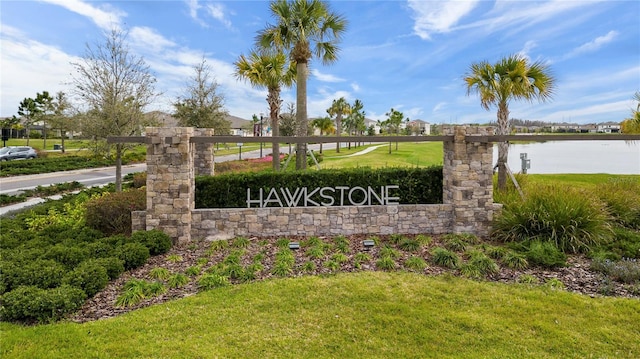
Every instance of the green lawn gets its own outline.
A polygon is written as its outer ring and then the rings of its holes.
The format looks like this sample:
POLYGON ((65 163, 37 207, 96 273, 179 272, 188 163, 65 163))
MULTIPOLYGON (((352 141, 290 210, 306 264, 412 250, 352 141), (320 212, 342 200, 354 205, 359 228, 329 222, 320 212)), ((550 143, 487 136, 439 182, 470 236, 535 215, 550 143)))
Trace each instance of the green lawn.
POLYGON ((136 311, 116 318, 81 324, 65 323, 27 327, 1 323, 1 358, 109 358, 113 357, 160 358, 408 358, 636 358, 640 356, 640 300, 614 298, 598 298, 541 288, 478 282, 447 276, 433 277, 403 272, 361 272, 359 273, 272 280, 217 289, 190 297, 136 311))
POLYGON ((341 147, 341 153, 335 153, 335 150, 325 151, 324 161, 320 164, 322 168, 339 168, 370 167, 374 168, 385 167, 423 166, 440 165, 443 163, 443 146, 441 142, 424 142, 420 143, 400 143, 396 152, 394 142, 391 146, 392 151, 389 154, 389 144, 386 143, 363 146, 349 150, 341 147), (361 155, 350 156, 369 147, 376 147, 374 151, 361 155))

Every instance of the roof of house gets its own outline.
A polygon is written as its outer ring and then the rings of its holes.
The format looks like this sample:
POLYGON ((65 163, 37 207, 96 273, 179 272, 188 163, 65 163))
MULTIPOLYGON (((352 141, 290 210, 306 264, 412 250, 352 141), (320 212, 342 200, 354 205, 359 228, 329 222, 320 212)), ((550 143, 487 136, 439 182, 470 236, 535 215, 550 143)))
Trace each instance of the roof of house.
MULTIPOLYGON (((160 111, 153 111, 145 114, 147 117, 154 116, 159 126, 166 127, 177 127, 179 121, 174 117, 170 114, 160 111)), ((252 124, 252 121, 248 120, 235 116, 231 115, 227 115, 226 120, 230 122, 232 129, 239 129, 246 128, 252 124)))

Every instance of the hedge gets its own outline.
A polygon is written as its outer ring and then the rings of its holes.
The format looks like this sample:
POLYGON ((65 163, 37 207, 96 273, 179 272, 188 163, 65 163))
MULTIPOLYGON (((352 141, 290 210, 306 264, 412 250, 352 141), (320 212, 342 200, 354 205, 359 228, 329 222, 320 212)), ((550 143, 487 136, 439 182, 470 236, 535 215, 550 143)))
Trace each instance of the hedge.
MULTIPOLYGON (((195 208, 246 208, 247 188, 251 189, 252 193, 258 193, 259 189, 263 189, 265 196, 273 188, 288 188, 293 192, 296 188, 305 187, 309 189, 324 187, 346 186, 350 187, 377 188, 388 185, 396 185, 400 187, 396 193, 401 204, 435 204, 442 203, 442 166, 434 166, 426 168, 387 168, 377 169, 365 168, 295 172, 271 172, 228 174, 213 176, 202 176, 196 178, 195 208)), ((335 197, 337 201, 337 192, 335 197)))

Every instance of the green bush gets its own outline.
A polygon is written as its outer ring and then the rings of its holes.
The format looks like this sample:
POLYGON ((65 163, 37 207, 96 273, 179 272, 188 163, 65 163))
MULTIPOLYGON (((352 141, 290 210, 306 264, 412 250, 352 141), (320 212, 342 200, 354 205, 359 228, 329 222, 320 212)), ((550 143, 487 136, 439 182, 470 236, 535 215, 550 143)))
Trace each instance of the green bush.
POLYGON ((87 253, 88 258, 101 258, 112 257, 115 252, 115 246, 104 241, 96 241, 96 242, 85 245, 85 249, 87 253))
POLYGON ((136 268, 144 264, 150 256, 149 249, 141 243, 127 243, 117 248, 116 253, 119 259, 123 260, 125 269, 128 270, 136 268))
POLYGON ((59 263, 64 265, 66 268, 71 269, 75 267, 79 264, 84 261, 88 258, 88 251, 87 249, 74 246, 66 246, 61 244, 57 244, 57 245, 49 247, 49 248, 43 258, 44 259, 50 259, 54 260, 59 263))
POLYGON ((549 268, 560 267, 566 265, 566 255, 557 248, 554 244, 550 242, 532 241, 529 245, 526 255, 528 260, 531 264, 549 268))
MULTIPOLYGON (((370 186, 375 189, 387 185, 399 185, 398 191, 399 203, 408 204, 422 203, 427 204, 442 203, 442 166, 436 166, 427 168, 391 168, 375 169, 367 168, 345 169, 337 169, 302 172, 271 172, 228 174, 213 176, 204 176, 196 178, 196 208, 242 208, 247 206, 247 188, 251 189, 253 193, 257 193, 259 189, 263 189, 268 194, 272 188, 288 188, 292 190, 303 187, 311 188, 345 186, 366 188, 370 186)), ((334 197, 334 203, 339 203, 339 194, 337 190, 334 197)), ((355 195, 354 201, 362 200, 355 195)))
POLYGON ((85 221, 87 226, 100 231, 109 236, 116 234, 131 234, 131 211, 138 211, 146 209, 146 193, 144 188, 119 192, 109 193, 99 198, 95 198, 88 201, 86 205, 85 221))
POLYGON ((2 307, 0 310, 0 316, 4 321, 39 322, 47 322, 57 320, 74 311, 81 307, 84 302, 86 295, 82 289, 64 285, 53 289, 43 289, 32 286, 22 286, 2 296, 2 307))
POLYGON ((606 259, 595 259, 592 263, 591 268, 605 274, 614 280, 622 283, 631 284, 640 282, 640 262, 636 259, 631 259, 625 258, 619 261, 613 261, 606 259))
POLYGON ((109 277, 106 269, 94 260, 89 260, 81 264, 73 270, 65 275, 63 282, 64 284, 80 288, 85 292, 88 297, 92 297, 106 286, 109 280, 109 277))
POLYGON ((13 286, 35 286, 44 289, 57 287, 61 284, 62 279, 66 272, 66 268, 61 264, 52 260, 38 259, 32 262, 24 262, 17 265, 14 274, 15 276, 12 281, 13 286))
POLYGON ((459 268, 461 261, 459 256, 455 253, 443 248, 437 247, 432 250, 432 261, 437 265, 443 267, 454 269, 459 268))
POLYGON ((631 228, 640 229, 640 181, 624 180, 617 181, 599 185, 596 191, 598 197, 605 203, 606 207, 616 222, 625 227, 631 228))
POLYGON ((117 278, 123 273, 125 269, 123 260, 115 257, 105 257, 103 258, 98 258, 89 260, 105 268, 109 279, 112 280, 117 278))
POLYGON ((520 242, 530 240, 549 241, 555 244, 561 251, 572 253, 588 251, 590 247, 611 240, 612 233, 607 212, 601 203, 592 200, 589 193, 584 193, 568 188, 549 186, 542 186, 535 189, 530 190, 525 200, 508 204, 503 209, 501 214, 494 221, 493 237, 499 241, 508 242, 520 242))
POLYGON ((137 231, 131 235, 131 241, 141 243, 147 247, 149 250, 151 256, 167 253, 170 250, 173 244, 172 239, 166 234, 160 230, 155 229, 148 231, 137 231))

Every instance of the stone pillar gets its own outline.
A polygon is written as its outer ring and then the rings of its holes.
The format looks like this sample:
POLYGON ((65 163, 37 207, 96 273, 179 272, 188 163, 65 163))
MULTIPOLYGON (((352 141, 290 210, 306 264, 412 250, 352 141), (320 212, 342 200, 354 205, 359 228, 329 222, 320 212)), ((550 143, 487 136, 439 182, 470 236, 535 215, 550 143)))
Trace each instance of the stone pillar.
MULTIPOLYGON (((213 143, 196 143, 194 150, 194 158, 195 174, 196 176, 203 175, 214 175, 214 162, 213 143)), ((210 137, 214 135, 214 129, 210 128, 196 128, 194 131, 194 136, 203 136, 210 137)))
POLYGON ((490 232, 494 213, 493 194, 493 154, 492 143, 484 142, 466 142, 465 135, 482 136, 493 135, 493 128, 474 126, 456 126, 444 128, 444 135, 454 135, 454 142, 444 142, 443 187, 443 203, 453 205, 453 233, 470 233, 480 236, 487 236, 490 232))
POLYGON ((149 127, 145 131, 151 142, 147 145, 147 195, 146 230, 159 229, 171 236, 177 242, 190 242, 191 222, 191 213, 194 208, 194 167, 190 139, 194 133, 194 128, 188 127, 167 128, 149 127))

